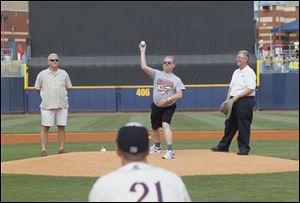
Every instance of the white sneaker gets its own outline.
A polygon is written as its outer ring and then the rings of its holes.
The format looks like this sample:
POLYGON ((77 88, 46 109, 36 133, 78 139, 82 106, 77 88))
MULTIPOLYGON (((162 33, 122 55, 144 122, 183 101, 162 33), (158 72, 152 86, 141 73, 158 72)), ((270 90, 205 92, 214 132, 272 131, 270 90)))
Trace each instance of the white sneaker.
POLYGON ((161 147, 157 147, 153 144, 150 148, 150 153, 152 154, 156 154, 161 152, 162 151, 161 147))
POLYGON ((172 150, 168 150, 167 149, 166 154, 161 158, 169 160, 170 159, 175 158, 175 152, 172 150))

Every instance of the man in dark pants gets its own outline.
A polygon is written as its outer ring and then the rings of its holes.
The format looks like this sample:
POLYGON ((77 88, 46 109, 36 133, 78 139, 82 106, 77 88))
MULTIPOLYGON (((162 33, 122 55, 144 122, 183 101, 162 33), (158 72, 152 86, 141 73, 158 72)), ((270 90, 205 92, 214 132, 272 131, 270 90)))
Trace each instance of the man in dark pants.
POLYGON ((231 99, 233 100, 233 105, 230 117, 225 121, 225 126, 224 135, 216 147, 211 148, 212 151, 227 152, 229 151, 229 147, 234 136, 237 131, 239 131, 237 140, 238 144, 239 151, 236 153, 239 155, 248 155, 250 148, 249 144, 250 142, 250 136, 251 126, 253 115, 253 108, 255 104, 255 99, 256 77, 255 73, 248 65, 249 59, 249 55, 248 51, 242 50, 237 53, 236 62, 240 69, 235 70, 232 77, 226 100, 231 99))

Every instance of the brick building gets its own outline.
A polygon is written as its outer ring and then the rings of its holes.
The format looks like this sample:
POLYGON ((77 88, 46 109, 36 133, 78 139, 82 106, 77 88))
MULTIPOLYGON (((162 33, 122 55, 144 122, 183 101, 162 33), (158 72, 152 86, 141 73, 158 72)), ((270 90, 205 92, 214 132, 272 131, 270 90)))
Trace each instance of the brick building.
POLYGON ((299 1, 286 1, 282 4, 269 3, 265 1, 258 4, 259 8, 258 19, 258 39, 256 40, 262 39, 266 43, 270 45, 281 44, 286 48, 297 40, 299 40, 299 32, 287 33, 283 32, 277 33, 272 33, 270 30, 277 27, 291 22, 295 20, 299 20, 299 1))
POLYGON ((28 6, 28 1, 1 1, 1 49, 6 48, 10 48, 14 50, 14 59, 16 56, 17 49, 21 49, 26 50, 29 37, 29 28, 28 23, 29 25, 28 6))

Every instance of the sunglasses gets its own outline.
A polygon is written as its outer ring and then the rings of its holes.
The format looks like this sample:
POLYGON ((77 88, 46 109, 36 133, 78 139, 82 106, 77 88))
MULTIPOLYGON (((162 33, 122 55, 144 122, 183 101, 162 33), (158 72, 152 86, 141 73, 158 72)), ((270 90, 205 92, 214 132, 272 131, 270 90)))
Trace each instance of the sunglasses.
POLYGON ((165 61, 164 61, 163 64, 169 64, 169 65, 173 62, 165 61))
POLYGON ((57 62, 60 60, 57 59, 51 59, 48 61, 55 62, 53 61, 57 62))

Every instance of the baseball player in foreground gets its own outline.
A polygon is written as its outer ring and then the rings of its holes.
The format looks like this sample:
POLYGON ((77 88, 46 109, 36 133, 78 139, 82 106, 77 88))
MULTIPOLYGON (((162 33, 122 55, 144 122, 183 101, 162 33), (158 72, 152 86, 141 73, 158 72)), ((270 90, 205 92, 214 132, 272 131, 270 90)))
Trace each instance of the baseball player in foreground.
POLYGON ((122 167, 110 173, 99 178, 93 186, 88 197, 90 202, 169 202, 181 202, 185 201, 190 202, 191 200, 187 191, 186 187, 180 177, 172 172, 148 164, 146 158, 149 153, 149 137, 148 130, 140 124, 132 122, 127 124, 119 129, 116 141, 117 145, 117 154, 121 159, 122 167))
POLYGON ((140 50, 141 54, 141 68, 149 77, 153 79, 153 102, 151 106, 151 121, 153 133, 153 139, 154 145, 150 149, 150 153, 160 153, 162 149, 160 142, 160 128, 162 127, 164 132, 165 138, 167 145, 167 150, 165 154, 162 158, 165 159, 170 159, 175 158, 175 153, 173 150, 172 132, 170 128, 170 124, 174 113, 176 108, 176 101, 182 98, 182 91, 185 87, 180 78, 176 76, 173 72, 176 65, 174 56, 165 56, 163 64, 163 71, 157 70, 147 66, 146 61, 145 55, 146 49, 146 44, 143 40, 139 45, 140 50))

